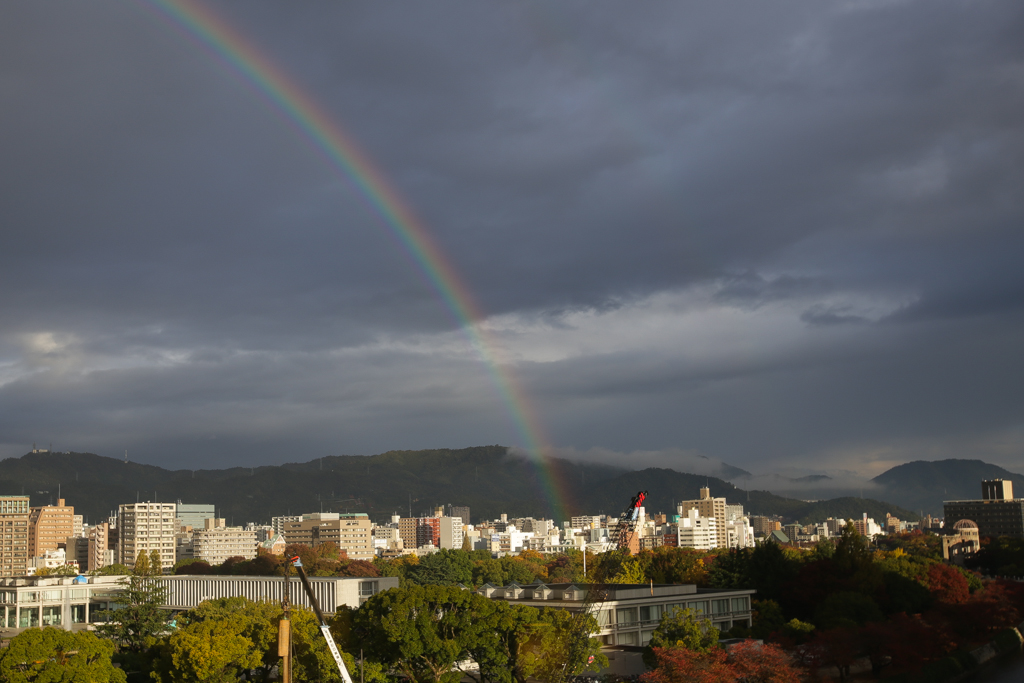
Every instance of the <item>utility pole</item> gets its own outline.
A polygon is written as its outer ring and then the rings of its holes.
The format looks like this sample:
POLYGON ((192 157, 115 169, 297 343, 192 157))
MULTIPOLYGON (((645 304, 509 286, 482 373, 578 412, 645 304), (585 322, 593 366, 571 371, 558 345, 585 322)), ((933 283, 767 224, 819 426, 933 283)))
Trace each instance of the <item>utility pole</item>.
POLYGON ((286 563, 283 581, 283 588, 282 603, 283 615, 279 625, 278 654, 282 659, 280 675, 282 683, 291 683, 291 653, 290 630, 290 585, 289 576, 291 565, 286 563))

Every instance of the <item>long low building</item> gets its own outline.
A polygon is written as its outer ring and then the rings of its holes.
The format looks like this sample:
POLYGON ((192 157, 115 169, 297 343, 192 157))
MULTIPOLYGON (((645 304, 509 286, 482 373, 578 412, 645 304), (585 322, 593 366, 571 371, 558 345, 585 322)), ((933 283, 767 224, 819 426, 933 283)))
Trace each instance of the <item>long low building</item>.
MULTIPOLYGON (((646 646, 663 615, 675 609, 690 609, 711 621, 712 625, 724 632, 737 625, 750 627, 752 623, 751 599, 755 591, 751 589, 720 590, 699 588, 691 584, 614 584, 597 587, 600 596, 592 607, 600 628, 598 636, 606 646, 646 646)), ((483 585, 476 591, 485 597, 538 607, 548 607, 578 611, 585 606, 591 586, 587 584, 533 584, 524 586, 513 583, 506 586, 483 585)))
MULTIPOLYGON (((124 576, 47 577, 0 578, 0 630, 6 638, 15 635, 24 629, 45 626, 61 627, 66 630, 83 630, 98 622, 97 616, 100 611, 117 608, 117 600, 124 576)), ((167 587, 168 596, 165 608, 176 612, 197 607, 203 600, 241 596, 256 601, 264 600, 279 603, 284 592, 283 577, 201 576, 169 576, 154 579, 167 587)), ((400 585, 397 577, 362 578, 344 577, 312 577, 309 582, 324 612, 332 613, 342 606, 356 608, 374 594, 400 585)), ((290 581, 290 601, 292 605, 311 607, 298 577, 293 576, 290 581)))
MULTIPOLYGON (((205 600, 242 596, 254 601, 267 601, 279 603, 284 595, 284 582, 281 576, 163 576, 156 580, 168 588, 166 608, 176 610, 192 609, 205 600)), ((311 587, 324 613, 333 613, 341 606, 357 608, 373 595, 384 590, 399 587, 398 577, 309 577, 311 587)), ((310 608, 309 600, 297 576, 293 575, 289 582, 289 596, 291 604, 310 608)))

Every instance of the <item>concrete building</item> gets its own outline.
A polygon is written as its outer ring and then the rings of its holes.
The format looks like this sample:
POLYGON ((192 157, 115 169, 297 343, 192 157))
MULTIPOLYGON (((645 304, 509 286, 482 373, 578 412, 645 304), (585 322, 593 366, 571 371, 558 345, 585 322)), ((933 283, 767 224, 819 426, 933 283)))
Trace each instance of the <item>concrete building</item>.
POLYGON ((715 547, 727 547, 728 541, 725 523, 726 519, 726 498, 712 498, 708 487, 701 487, 700 492, 700 499, 683 501, 678 506, 678 514, 681 518, 685 515, 687 510, 693 509, 697 510, 700 516, 706 518, 711 518, 715 520, 716 543, 715 547))
POLYGON ((88 629, 90 623, 96 622, 95 613, 114 607, 123 577, 113 576, 91 577, 80 576, 76 577, 29 577, 0 579, 0 618, 8 630, 4 637, 13 636, 25 629, 49 626, 75 631, 88 629))
POLYGON ((51 505, 31 508, 29 520, 29 551, 32 557, 38 557, 43 555, 48 551, 56 550, 60 545, 65 543, 67 538, 74 536, 74 507, 65 505, 65 500, 62 498, 57 500, 57 505, 51 505))
POLYGON ((255 531, 245 529, 241 527, 226 527, 224 518, 211 518, 204 520, 204 527, 200 529, 194 529, 192 533, 192 556, 197 560, 204 561, 211 565, 221 565, 229 558, 238 557, 247 560, 255 558, 257 553, 257 543, 255 531))
POLYGON ((751 525, 756 536, 761 537, 767 536, 773 532, 782 529, 781 521, 776 519, 764 516, 754 516, 750 518, 751 525))
POLYGON ((30 575, 34 575, 41 569, 54 569, 70 565, 75 569, 75 573, 79 573, 79 563, 73 558, 69 558, 64 547, 59 549, 46 551, 40 556, 34 557, 30 562, 27 572, 30 575))
POLYGON ((285 522, 284 537, 287 544, 299 543, 313 547, 329 541, 334 543, 347 554, 348 559, 371 561, 374 555, 370 520, 365 513, 312 513, 304 516, 300 522, 285 522))
POLYGON ((980 536, 997 537, 1024 538, 1024 499, 1013 499, 1012 482, 1004 480, 988 480, 982 482, 982 500, 944 501, 944 528, 953 528, 959 520, 971 520, 977 525, 980 536))
POLYGON ((303 518, 301 515, 290 515, 286 516, 278 516, 272 517, 271 526, 274 532, 279 535, 284 535, 284 525, 293 522, 301 522, 303 518))
POLYGON ((28 496, 0 496, 0 527, 2 527, 2 545, 0 545, 0 577, 25 576, 30 558, 29 532, 30 500, 28 496))
POLYGON ((88 551, 87 570, 92 571, 115 563, 114 551, 109 542, 110 525, 106 521, 92 527, 87 531, 88 551))
POLYGON ((706 550, 710 550, 717 547, 719 537, 716 518, 700 515, 696 508, 688 508, 685 516, 679 516, 677 531, 677 546, 706 550))
POLYGON ((980 536, 978 526, 973 521, 966 519, 960 519, 953 526, 946 529, 942 536, 943 552, 943 558, 959 566, 963 565, 966 558, 976 553, 980 548, 980 536))
POLYGON ((188 526, 194 529, 204 529, 206 520, 215 518, 215 506, 211 504, 184 504, 179 500, 176 505, 176 519, 180 520, 180 526, 188 526))
POLYGON ((133 569, 138 553, 143 552, 150 554, 155 550, 159 553, 163 570, 169 570, 176 562, 176 552, 175 535, 178 529, 176 518, 176 505, 172 503, 159 503, 145 502, 119 505, 118 524, 118 562, 133 569))
MULTIPOLYGON (((175 611, 192 609, 205 600, 240 596, 255 601, 269 601, 279 605, 284 591, 284 580, 277 576, 195 576, 184 575, 160 577, 159 582, 168 588, 168 596, 165 608, 175 611)), ((347 606, 355 609, 376 593, 399 586, 399 580, 395 577, 309 577, 310 584, 322 610, 329 614, 336 612, 339 607, 347 606)), ((289 586, 290 604, 310 608, 308 598, 297 577, 292 576, 289 586)))
POLYGON ((77 565, 84 573, 88 568, 88 539, 84 537, 69 537, 66 541, 66 554, 69 560, 74 560, 77 565))
POLYGON ((461 517, 442 517, 439 521, 439 547, 447 549, 461 549, 463 545, 464 535, 463 531, 464 527, 461 517))
POLYGON ((471 524, 470 513, 470 508, 467 506, 452 506, 450 514, 453 517, 457 517, 461 519, 464 526, 471 524))
POLYGON ((84 519, 83 515, 73 515, 73 536, 78 537, 84 537, 84 519))
MULTIPOLYGON (((755 591, 751 589, 727 590, 698 588, 694 585, 653 585, 614 584, 601 587, 606 598, 598 604, 596 615, 600 629, 597 635, 605 646, 645 646, 664 614, 677 609, 691 609, 708 619, 714 627, 724 631, 738 625, 749 627, 752 623, 751 598, 755 591)), ((513 583, 500 588, 486 584, 476 591, 489 598, 537 607, 548 607, 578 611, 582 608, 590 587, 586 584, 537 584, 522 586, 513 583)))

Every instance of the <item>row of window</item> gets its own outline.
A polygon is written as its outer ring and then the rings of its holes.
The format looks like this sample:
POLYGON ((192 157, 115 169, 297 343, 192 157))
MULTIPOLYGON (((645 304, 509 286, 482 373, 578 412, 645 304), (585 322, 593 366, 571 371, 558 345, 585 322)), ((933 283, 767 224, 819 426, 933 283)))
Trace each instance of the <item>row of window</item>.
MULTIPOLYGON (((616 624, 625 625, 639 623, 659 623, 663 615, 677 609, 689 609, 698 614, 704 615, 709 614, 713 617, 734 613, 744 613, 750 611, 749 596, 715 599, 710 601, 710 613, 709 608, 709 601, 705 600, 674 604, 619 608, 615 610, 616 624)), ((602 614, 602 626, 608 625, 606 613, 602 614)))

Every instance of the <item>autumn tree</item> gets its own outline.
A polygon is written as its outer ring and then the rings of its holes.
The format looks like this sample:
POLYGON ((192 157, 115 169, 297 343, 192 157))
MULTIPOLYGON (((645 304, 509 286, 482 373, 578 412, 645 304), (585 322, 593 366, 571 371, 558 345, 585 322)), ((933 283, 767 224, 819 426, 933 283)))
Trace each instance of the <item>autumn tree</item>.
POLYGON ((640 679, 641 683, 725 683, 736 680, 727 661, 727 653, 722 649, 716 649, 705 652, 698 652, 682 647, 659 647, 652 650, 657 664, 654 669, 642 675, 640 679))
POLYGON ((937 600, 950 604, 961 604, 967 602, 970 596, 969 586, 965 577, 956 569, 947 565, 936 563, 928 568, 927 578, 929 590, 937 600))
POLYGON ((523 669, 529 675, 545 683, 564 683, 587 671, 596 671, 608 664, 607 659, 600 651, 600 641, 591 635, 599 630, 596 619, 592 615, 583 613, 573 613, 563 609, 543 608, 538 614, 538 620, 530 629, 523 643, 520 658, 523 669))
POLYGON ((748 640, 733 646, 728 652, 727 660, 733 680, 749 683, 799 683, 800 678, 790 656, 778 646, 771 644, 763 644, 748 640))

